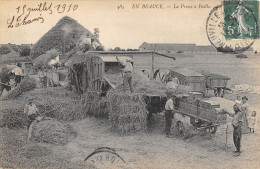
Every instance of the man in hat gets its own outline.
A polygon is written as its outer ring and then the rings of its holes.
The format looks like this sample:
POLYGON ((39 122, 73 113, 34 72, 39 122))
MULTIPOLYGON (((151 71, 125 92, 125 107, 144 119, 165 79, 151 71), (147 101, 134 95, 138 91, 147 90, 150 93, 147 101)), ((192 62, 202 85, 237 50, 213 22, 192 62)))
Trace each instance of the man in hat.
POLYGON ((36 117, 40 116, 40 114, 38 109, 34 103, 33 104, 33 99, 29 99, 28 103, 25 105, 24 112, 26 114, 27 118, 27 131, 28 133, 31 124, 36 118, 36 117))
POLYGON ((133 67, 130 59, 127 58, 126 61, 123 61, 119 60, 118 56, 116 56, 117 61, 122 65, 124 66, 123 72, 124 72, 123 80, 124 92, 126 92, 127 82, 129 85, 131 93, 135 92, 134 91, 133 89, 132 78, 133 67))
POLYGON ((173 101, 174 97, 173 94, 169 93, 167 93, 167 96, 168 100, 165 105, 165 127, 166 137, 170 137, 170 131, 172 123, 172 119, 174 115, 173 113, 174 107, 174 99, 173 101))

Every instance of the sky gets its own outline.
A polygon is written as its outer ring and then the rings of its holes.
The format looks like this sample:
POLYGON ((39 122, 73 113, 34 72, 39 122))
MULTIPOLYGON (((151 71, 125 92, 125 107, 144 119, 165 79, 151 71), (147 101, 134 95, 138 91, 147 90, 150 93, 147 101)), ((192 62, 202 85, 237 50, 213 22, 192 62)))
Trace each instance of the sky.
MULTIPOLYGON (((171 0, 165 1, 135 1, 131 0, 127 1, 114 0, 98 1, 89 0, 85 1, 64 1, 59 0, 45 1, 30 1, 0 0, 1 4, 0 9, 0 44, 12 43, 17 44, 35 43, 63 17, 68 16, 76 20, 83 26, 92 32, 94 28, 100 28, 100 42, 104 45, 106 49, 118 46, 125 49, 130 48, 138 48, 143 42, 154 43, 194 43, 198 45, 210 45, 206 32, 206 21, 209 14, 213 7, 220 4, 220 1, 175 1, 171 0), (27 19, 28 20, 40 17, 44 19, 44 23, 40 23, 41 19, 30 24, 24 25, 18 27, 8 28, 7 22, 11 21, 12 17, 16 18, 22 14, 22 10, 25 4, 25 12, 21 18, 27 15, 30 8, 36 8, 39 4, 45 2, 47 7, 51 4, 52 14, 48 11, 31 11, 27 19), (156 4, 158 8, 162 3, 163 9, 153 8, 139 8, 146 4, 152 5, 156 4), (140 4, 138 10, 135 4, 140 4), (72 4, 68 13, 70 3, 72 4), (198 8, 202 6, 205 8, 198 8), (73 6, 75 10, 73 12, 73 6), (188 6, 193 8, 188 8, 188 6)), ((260 43, 258 39, 253 46, 253 47, 260 51, 260 43)))

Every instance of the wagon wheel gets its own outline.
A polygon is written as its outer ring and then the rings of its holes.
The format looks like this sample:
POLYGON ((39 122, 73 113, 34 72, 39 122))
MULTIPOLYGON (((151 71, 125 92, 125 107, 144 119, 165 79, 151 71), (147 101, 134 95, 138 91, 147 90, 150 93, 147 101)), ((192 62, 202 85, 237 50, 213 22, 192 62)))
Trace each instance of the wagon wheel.
POLYGON ((196 123, 196 119, 194 117, 190 117, 190 122, 192 125, 196 123))
POLYGON ((216 133, 217 129, 217 126, 214 126, 209 128, 209 132, 213 134, 216 133))
POLYGON ((183 122, 179 121, 176 123, 176 129, 178 133, 182 136, 184 135, 184 126, 183 122))

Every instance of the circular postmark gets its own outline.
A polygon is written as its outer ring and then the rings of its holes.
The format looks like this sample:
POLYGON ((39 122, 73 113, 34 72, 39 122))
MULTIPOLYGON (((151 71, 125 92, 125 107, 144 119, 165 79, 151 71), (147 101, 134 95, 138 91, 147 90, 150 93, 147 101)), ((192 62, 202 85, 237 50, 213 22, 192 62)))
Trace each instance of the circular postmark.
MULTIPOLYGON (((252 9, 253 4, 247 4, 240 2, 233 1, 229 2, 230 1, 224 1, 223 3, 213 8, 208 16, 206 24, 206 28, 207 36, 210 42, 219 52, 234 53, 239 53, 243 52, 247 50, 254 44, 255 41, 259 36, 258 18, 255 16, 255 12, 253 8, 252 9)), ((258 15, 258 11, 257 12, 258 15)))
POLYGON ((88 165, 92 167, 93 168, 103 169, 103 168, 107 169, 108 168, 114 169, 115 168, 124 168, 125 164, 125 162, 123 158, 119 155, 118 155, 114 149, 107 147, 101 147, 99 148, 98 148, 92 153, 86 157, 84 161, 86 161, 88 165))

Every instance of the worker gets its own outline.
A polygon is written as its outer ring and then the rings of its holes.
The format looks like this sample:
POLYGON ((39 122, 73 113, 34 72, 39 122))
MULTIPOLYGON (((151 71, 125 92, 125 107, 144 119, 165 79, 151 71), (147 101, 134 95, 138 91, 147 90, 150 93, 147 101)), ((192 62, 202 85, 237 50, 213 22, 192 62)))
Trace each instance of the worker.
POLYGON ((21 65, 20 63, 17 63, 17 67, 16 67, 10 72, 14 73, 15 77, 15 86, 16 86, 20 83, 23 76, 23 72, 21 68, 20 69, 21 65))
POLYGON ((46 88, 47 86, 47 74, 46 70, 45 70, 41 68, 40 68, 38 72, 38 76, 40 80, 41 84, 41 88, 42 87, 46 88))
POLYGON ((170 135, 170 131, 172 123, 172 119, 174 115, 173 111, 174 109, 174 100, 173 102, 174 96, 171 94, 167 94, 167 97, 168 99, 165 105, 165 129, 166 137, 171 137, 170 135))
POLYGON ((33 99, 30 99, 28 103, 25 105, 24 110, 25 115, 26 113, 27 119, 27 131, 28 133, 31 124, 36 118, 36 117, 40 116, 39 110, 38 109, 34 103, 33 104, 33 99))
POLYGON ((214 92, 215 97, 219 97, 223 98, 225 93, 224 94, 224 89, 222 88, 216 88, 215 87, 214 92))
POLYGON ((10 91, 11 89, 11 87, 9 83, 10 83, 10 77, 7 71, 7 68, 5 67, 1 67, 0 74, 0 96, 1 96, 5 88, 7 90, 5 91, 10 91))
POLYGON ((91 45, 94 50, 96 50, 100 45, 101 47, 101 44, 97 42, 93 39, 91 39, 91 45))
POLYGON ((242 132, 243 117, 243 113, 240 110, 239 105, 236 103, 233 107, 233 108, 235 112, 235 114, 227 113, 234 118, 232 119, 233 133, 233 138, 234 144, 236 148, 236 151, 233 152, 237 154, 235 155, 240 155, 241 151, 240 146, 241 148, 242 132))
POLYGON ((177 88, 179 84, 179 81, 177 77, 169 77, 168 82, 166 84, 166 88, 167 90, 171 90, 175 91, 177 88))
POLYGON ((132 78, 133 67, 131 63, 131 60, 127 58, 126 61, 123 61, 119 60, 118 56, 116 56, 117 61, 122 65, 124 66, 124 70, 123 68, 124 73, 123 80, 124 92, 126 92, 127 84, 128 82, 130 89, 131 93, 135 92, 134 91, 133 89, 132 78))

